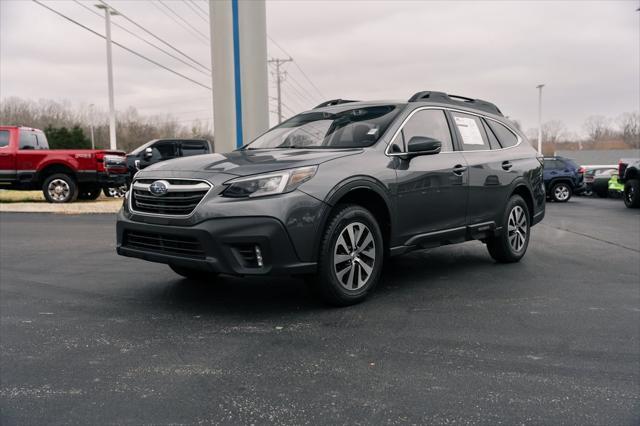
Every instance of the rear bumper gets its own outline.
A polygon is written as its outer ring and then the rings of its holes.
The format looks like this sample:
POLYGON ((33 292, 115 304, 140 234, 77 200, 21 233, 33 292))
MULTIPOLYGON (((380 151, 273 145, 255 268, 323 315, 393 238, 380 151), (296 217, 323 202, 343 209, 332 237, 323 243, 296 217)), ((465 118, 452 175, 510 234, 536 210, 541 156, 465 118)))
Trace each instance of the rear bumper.
POLYGON ((122 211, 118 214, 117 225, 117 251, 119 255, 143 259, 149 261, 236 275, 292 275, 312 273, 316 271, 316 264, 311 262, 301 262, 297 256, 286 229, 279 220, 269 217, 249 217, 217 218, 204 221, 192 226, 172 226, 135 222, 127 219, 122 211), (258 266, 255 254, 256 245, 262 258, 262 266, 258 266), (189 254, 183 254, 188 250, 194 250, 189 254), (182 247, 179 241, 186 241, 182 247))
POLYGON ((121 173, 95 172, 96 171, 88 172, 81 172, 83 171, 77 173, 77 178, 79 183, 96 185, 100 187, 115 187, 125 185, 127 181, 128 173, 121 173))

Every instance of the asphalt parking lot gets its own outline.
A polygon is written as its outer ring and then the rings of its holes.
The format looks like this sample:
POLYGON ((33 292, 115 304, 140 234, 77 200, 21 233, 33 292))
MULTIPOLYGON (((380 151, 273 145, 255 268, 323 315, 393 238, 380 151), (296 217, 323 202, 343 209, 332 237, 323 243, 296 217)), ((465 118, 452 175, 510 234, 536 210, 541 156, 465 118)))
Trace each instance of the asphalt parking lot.
POLYGON ((272 424, 638 424, 640 420, 640 211, 626 209, 620 200, 575 198, 567 204, 548 204, 546 220, 534 228, 528 254, 520 264, 495 265, 480 242, 413 253, 389 263, 377 293, 362 305, 340 309, 328 308, 315 300, 300 280, 226 278, 214 285, 198 285, 177 277, 168 267, 116 256, 113 215, 0 214, 0 407, 2 424, 272 424))

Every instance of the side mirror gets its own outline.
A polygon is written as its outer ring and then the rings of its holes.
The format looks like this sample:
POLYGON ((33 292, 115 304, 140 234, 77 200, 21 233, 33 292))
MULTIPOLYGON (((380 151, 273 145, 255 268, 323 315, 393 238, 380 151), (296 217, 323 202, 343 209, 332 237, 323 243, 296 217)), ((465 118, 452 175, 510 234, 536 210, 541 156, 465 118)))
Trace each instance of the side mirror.
POLYGON ((151 158, 153 155, 153 151, 151 147, 149 147, 145 149, 144 154, 145 159, 151 158))
POLYGON ((441 150, 442 144, 440 141, 433 138, 420 136, 414 136, 409 140, 407 148, 408 153, 413 156, 420 155, 430 155, 439 153, 441 150))

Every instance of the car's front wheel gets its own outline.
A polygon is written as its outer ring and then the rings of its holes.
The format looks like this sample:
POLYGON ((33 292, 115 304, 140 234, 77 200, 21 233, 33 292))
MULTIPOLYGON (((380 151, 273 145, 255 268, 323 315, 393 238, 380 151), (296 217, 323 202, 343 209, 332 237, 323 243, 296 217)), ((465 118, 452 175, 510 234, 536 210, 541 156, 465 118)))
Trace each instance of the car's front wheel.
POLYGON ((564 182, 559 182, 554 185, 551 192, 552 199, 557 202, 567 202, 571 198, 572 192, 570 185, 564 182))
POLYGON ((624 184, 624 189, 623 196, 625 205, 629 208, 636 208, 640 207, 640 180, 636 179, 630 179, 624 184))
POLYGON ((347 204, 339 207, 329 220, 321 243, 318 270, 318 274, 314 278, 313 283, 326 302, 338 306, 345 306, 355 304, 364 300, 376 286, 380 278, 382 268, 384 251, 382 234, 379 225, 371 212, 358 205, 347 204))
POLYGON ((505 211, 504 220, 502 224, 502 232, 498 235, 491 238, 486 241, 489 253, 494 260, 501 263, 509 263, 518 262, 525 254, 529 243, 530 233, 529 213, 527 205, 523 198, 518 195, 513 195, 508 202, 505 211))
POLYGON ((62 173, 57 173, 46 178, 43 183, 42 190, 46 200, 50 203, 66 203, 75 201, 78 196, 78 188, 74 179, 69 175, 62 173))
POLYGON ((176 273, 190 280, 196 281, 209 282, 214 281, 218 275, 217 273, 194 268, 185 267, 173 265, 169 264, 170 268, 176 273))

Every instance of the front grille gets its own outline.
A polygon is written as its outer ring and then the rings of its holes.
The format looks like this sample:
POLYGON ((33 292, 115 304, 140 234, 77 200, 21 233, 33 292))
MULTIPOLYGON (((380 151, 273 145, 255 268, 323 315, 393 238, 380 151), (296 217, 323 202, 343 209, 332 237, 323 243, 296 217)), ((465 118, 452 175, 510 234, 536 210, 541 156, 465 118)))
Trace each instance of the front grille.
POLYGON ((196 239, 192 237, 171 235, 127 230, 124 234, 123 241, 123 246, 144 251, 177 255, 187 257, 204 259, 206 256, 203 248, 200 242, 196 239))
POLYGON ((167 183, 167 192, 162 195, 155 195, 150 191, 151 184, 157 180, 146 179, 135 181, 132 186, 131 197, 131 209, 136 212, 174 216, 186 216, 192 213, 211 187, 209 183, 202 181, 196 181, 180 179, 166 179, 162 181, 167 183))

